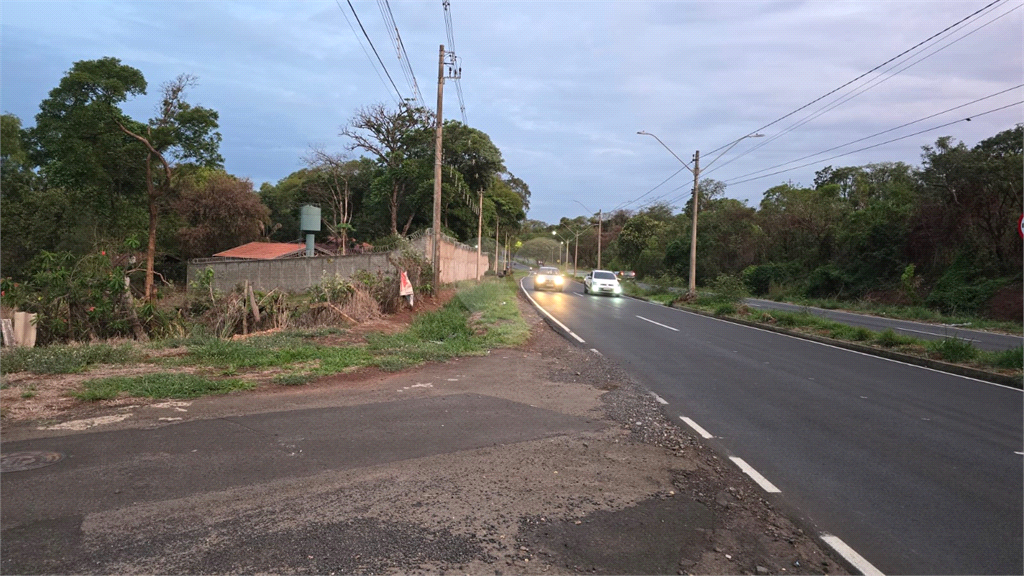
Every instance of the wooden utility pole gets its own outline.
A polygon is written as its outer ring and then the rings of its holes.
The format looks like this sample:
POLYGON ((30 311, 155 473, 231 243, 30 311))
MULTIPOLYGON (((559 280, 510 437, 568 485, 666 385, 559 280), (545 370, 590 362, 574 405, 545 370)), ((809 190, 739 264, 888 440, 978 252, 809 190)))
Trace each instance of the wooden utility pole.
POLYGON ((496 213, 495 238, 496 245, 495 248, 495 274, 497 275, 498 271, 499 237, 499 218, 496 213))
POLYGON ((691 242, 689 273, 689 295, 692 297, 696 295, 695 280, 696 275, 697 219, 699 199, 699 149, 694 154, 694 169, 692 170, 694 178, 693 195, 691 242))
POLYGON ((437 295, 440 285, 440 229, 442 154, 442 133, 443 117, 442 113, 444 77, 444 45, 440 45, 439 54, 439 64, 437 98, 435 146, 434 188, 433 209, 433 249, 432 253, 433 275, 433 290, 437 295))
POLYGON ((479 282, 481 278, 480 263, 482 248, 482 202, 483 194, 481 190, 479 193, 479 203, 478 226, 477 256, 476 271, 476 277, 479 282))

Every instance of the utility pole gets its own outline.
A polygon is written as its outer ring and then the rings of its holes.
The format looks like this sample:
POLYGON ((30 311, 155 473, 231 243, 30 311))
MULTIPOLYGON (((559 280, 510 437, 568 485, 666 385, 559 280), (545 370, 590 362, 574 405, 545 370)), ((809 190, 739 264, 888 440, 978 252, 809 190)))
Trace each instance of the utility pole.
POLYGON ((601 270, 601 243, 602 227, 602 223, 603 209, 599 209, 599 226, 597 242, 598 240, 597 256, 597 268, 601 270))
POLYGON ((478 282, 481 278, 480 263, 482 247, 482 200, 483 195, 482 190, 479 193, 479 203, 478 226, 477 256, 476 271, 476 276, 478 282))
POLYGON ((692 297, 696 295, 695 282, 696 272, 697 218, 699 199, 699 149, 694 154, 694 169, 692 170, 694 178, 691 241, 691 245, 689 271, 689 295, 692 297))
POLYGON ((436 294, 440 286, 440 243, 441 235, 440 228, 441 220, 440 216, 441 212, 442 138, 443 116, 442 112, 443 102, 443 88, 445 78, 461 78, 461 68, 457 66, 454 53, 446 53, 452 57, 446 62, 446 54, 443 43, 439 48, 439 63, 436 118, 435 149, 434 187, 433 210, 433 252, 432 256, 433 270, 433 287, 436 294), (445 64, 449 64, 449 73, 446 77, 444 69, 445 64))
POLYGON ((498 265, 499 243, 499 217, 496 213, 495 238, 495 244, 496 242, 495 250, 495 276, 498 272, 498 265))

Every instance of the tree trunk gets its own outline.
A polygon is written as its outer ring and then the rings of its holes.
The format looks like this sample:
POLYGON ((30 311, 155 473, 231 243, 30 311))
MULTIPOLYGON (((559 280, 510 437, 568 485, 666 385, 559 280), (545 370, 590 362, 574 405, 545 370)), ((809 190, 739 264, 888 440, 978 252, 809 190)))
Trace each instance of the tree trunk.
POLYGON ((390 201, 390 222, 392 235, 398 235, 397 224, 398 198, 398 192, 399 188, 397 180, 393 185, 392 193, 390 201))
POLYGON ((149 206, 149 222, 145 284, 144 287, 144 299, 148 301, 153 299, 154 293, 153 289, 155 265, 155 252, 157 221, 157 205, 156 198, 157 194, 152 181, 151 164, 152 154, 147 154, 147 182, 149 206))

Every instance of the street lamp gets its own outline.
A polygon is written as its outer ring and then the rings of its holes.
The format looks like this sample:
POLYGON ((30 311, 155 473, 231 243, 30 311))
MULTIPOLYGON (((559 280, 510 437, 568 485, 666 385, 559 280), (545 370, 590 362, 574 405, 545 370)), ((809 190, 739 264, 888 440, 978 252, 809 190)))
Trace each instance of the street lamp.
MULTIPOLYGON (((554 230, 551 231, 552 235, 554 235, 561 239, 560 244, 565 244, 566 248, 565 257, 564 261, 567 265, 568 260, 569 242, 568 240, 564 238, 554 230)), ((559 255, 561 258, 561 249, 559 255)))
MULTIPOLYGON (((695 282, 696 260, 697 228, 697 219, 699 195, 699 177, 700 173, 699 158, 699 150, 695 151, 693 168, 680 158, 659 138, 655 135, 645 131, 638 131, 637 134, 650 136, 654 138, 694 175, 693 200, 693 211, 691 237, 691 247, 689 273, 689 296, 693 298, 696 294, 695 282)), ((741 141, 747 138, 763 137, 763 134, 755 133, 746 135, 734 141, 720 154, 708 163, 708 167, 741 141)))

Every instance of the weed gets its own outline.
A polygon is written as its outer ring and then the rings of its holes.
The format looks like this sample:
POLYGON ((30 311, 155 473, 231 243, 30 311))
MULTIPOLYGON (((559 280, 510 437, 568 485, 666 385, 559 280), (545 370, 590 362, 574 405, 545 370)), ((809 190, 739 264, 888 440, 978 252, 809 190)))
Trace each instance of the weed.
POLYGON ((83 383, 83 389, 73 394, 76 398, 88 401, 94 401, 115 398, 123 392, 130 396, 158 398, 193 398, 210 394, 222 394, 235 390, 252 388, 254 384, 237 379, 216 380, 197 375, 176 373, 155 373, 129 377, 112 377, 89 380, 83 383))
POLYGON ((1024 369, 1024 347, 1019 347, 1007 350, 990 352, 988 351, 983 351, 979 353, 978 362, 984 365, 1000 369, 1013 370, 1019 371, 1024 369))
POLYGON ((962 363, 972 360, 977 357, 978 351, 971 342, 957 338, 943 338, 945 339, 926 342, 925 348, 928 352, 936 354, 946 361, 958 363, 962 363))
POLYGON ((733 304, 728 303, 724 303, 718 305, 714 310, 714 316, 723 316, 737 313, 733 304))
POLYGON ((878 333, 874 340, 874 342, 886 348, 890 348, 907 345, 914 343, 914 339, 910 337, 898 334, 891 329, 886 329, 885 331, 878 333))
POLYGON ((0 372, 8 373, 28 371, 39 374, 67 374, 80 372, 89 366, 95 364, 126 364, 139 360, 139 354, 131 345, 111 346, 106 344, 82 345, 81 346, 57 345, 35 348, 15 348, 0 355, 0 372))
POLYGON ((291 374, 282 374, 275 377, 273 383, 286 386, 297 386, 304 385, 316 378, 314 375, 306 373, 293 373, 291 374))

